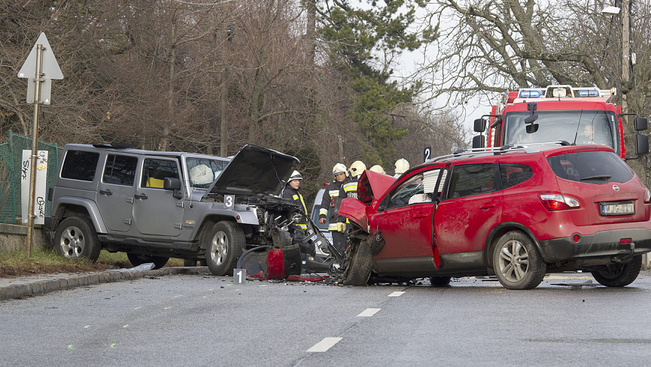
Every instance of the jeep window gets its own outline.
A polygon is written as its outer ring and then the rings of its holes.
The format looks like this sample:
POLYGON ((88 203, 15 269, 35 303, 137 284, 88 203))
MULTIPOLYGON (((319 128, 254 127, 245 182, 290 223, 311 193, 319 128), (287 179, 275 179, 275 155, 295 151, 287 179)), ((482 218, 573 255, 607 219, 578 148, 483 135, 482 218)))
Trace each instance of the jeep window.
POLYGON ((73 150, 69 150, 66 154, 60 177, 71 179, 87 181, 93 181, 95 174, 97 165, 99 158, 99 153, 95 152, 73 150))
POLYGON ((228 162, 220 160, 205 158, 190 157, 186 159, 187 167, 190 177, 190 182, 192 187, 205 188, 209 187, 212 182, 219 176, 228 163, 228 162))
POLYGON ((112 154, 109 154, 107 158, 103 176, 103 183, 132 186, 134 182, 135 173, 138 161, 138 157, 112 154))
POLYGON ((606 182, 617 182, 622 183, 627 181, 634 177, 634 173, 622 159, 614 153, 605 151, 585 151, 548 157, 547 160, 555 174, 560 178, 580 182, 585 182, 599 184, 606 182))
POLYGON ((449 198, 457 198, 486 193, 495 191, 495 173, 493 164, 489 163, 485 164, 479 164, 459 165, 453 167, 451 179, 450 183, 449 198))
POLYGON ((513 164, 500 164, 500 172, 502 184, 502 188, 506 189, 507 188, 517 185, 533 177, 533 172, 531 167, 527 165, 513 164))
MULTIPOLYGON (((439 168, 436 169, 419 173, 410 178, 395 189, 393 194, 391 194, 387 209, 402 207, 407 205, 432 202, 436 184, 437 184, 439 176, 442 170, 439 168)), ((436 191, 440 194, 444 179, 447 171, 443 170, 443 178, 440 182, 439 187, 436 191)))
POLYGON ((163 183, 165 178, 179 178, 179 171, 177 162, 173 160, 169 160, 148 158, 144 160, 141 187, 158 188, 163 188, 163 183))

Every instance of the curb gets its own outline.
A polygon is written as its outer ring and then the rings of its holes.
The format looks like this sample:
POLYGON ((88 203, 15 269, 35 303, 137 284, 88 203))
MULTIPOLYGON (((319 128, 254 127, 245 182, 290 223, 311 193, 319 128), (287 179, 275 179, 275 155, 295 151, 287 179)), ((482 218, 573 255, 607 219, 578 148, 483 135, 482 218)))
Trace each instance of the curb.
POLYGON ((36 296, 58 291, 105 283, 139 279, 152 276, 177 275, 210 275, 206 266, 201 267, 172 267, 153 270, 137 271, 106 271, 95 273, 79 275, 72 275, 63 278, 44 280, 23 284, 18 284, 0 287, 0 301, 36 296))

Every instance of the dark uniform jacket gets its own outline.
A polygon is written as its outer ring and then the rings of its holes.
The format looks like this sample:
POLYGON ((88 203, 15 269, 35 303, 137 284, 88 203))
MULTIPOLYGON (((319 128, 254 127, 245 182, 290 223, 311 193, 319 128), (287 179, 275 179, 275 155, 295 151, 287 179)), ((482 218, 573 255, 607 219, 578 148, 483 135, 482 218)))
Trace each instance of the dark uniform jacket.
POLYGON ((295 189, 288 184, 287 183, 282 193, 282 198, 287 199, 293 200, 295 203, 299 204, 301 211, 304 215, 308 215, 307 211, 303 196, 302 195, 299 190, 295 189))
POLYGON ((339 208, 342 200, 347 197, 345 186, 348 181, 341 183, 333 180, 327 187, 323 195, 319 213, 319 218, 328 218, 329 222, 328 230, 333 231, 337 231, 337 222, 344 223, 346 222, 346 218, 338 215, 339 208))

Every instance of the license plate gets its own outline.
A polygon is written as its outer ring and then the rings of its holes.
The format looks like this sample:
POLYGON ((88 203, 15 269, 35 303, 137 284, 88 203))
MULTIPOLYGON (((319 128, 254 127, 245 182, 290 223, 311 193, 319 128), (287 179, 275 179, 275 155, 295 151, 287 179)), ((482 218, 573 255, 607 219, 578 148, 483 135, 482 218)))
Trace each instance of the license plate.
POLYGON ((603 216, 608 216, 629 215, 635 213, 635 207, 633 202, 619 202, 617 203, 600 203, 600 214, 603 216))

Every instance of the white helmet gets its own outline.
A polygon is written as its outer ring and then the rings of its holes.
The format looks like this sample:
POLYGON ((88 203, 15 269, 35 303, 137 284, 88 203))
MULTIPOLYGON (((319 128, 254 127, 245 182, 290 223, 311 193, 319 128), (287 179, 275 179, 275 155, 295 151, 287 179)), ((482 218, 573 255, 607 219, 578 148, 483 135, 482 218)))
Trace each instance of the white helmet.
POLYGON ((366 170, 366 166, 363 162, 358 160, 358 161, 353 162, 350 167, 351 176, 356 177, 354 176, 359 176, 366 170))
POLYGON ((368 170, 375 172, 383 174, 386 174, 385 170, 379 165, 374 165, 368 170))
POLYGON ((346 173, 346 167, 344 164, 338 163, 334 165, 332 172, 334 176, 335 176, 341 173, 346 173))
POLYGON ((400 175, 407 171, 410 167, 410 166, 409 162, 405 159, 403 158, 399 158, 395 163, 395 174, 396 174, 400 175))
POLYGON ((289 181, 298 180, 302 180, 303 178, 301 174, 296 170, 294 170, 288 180, 289 183, 289 181))

